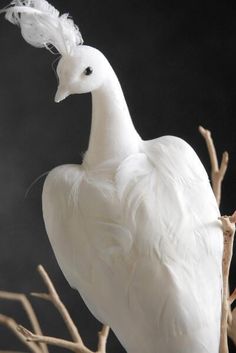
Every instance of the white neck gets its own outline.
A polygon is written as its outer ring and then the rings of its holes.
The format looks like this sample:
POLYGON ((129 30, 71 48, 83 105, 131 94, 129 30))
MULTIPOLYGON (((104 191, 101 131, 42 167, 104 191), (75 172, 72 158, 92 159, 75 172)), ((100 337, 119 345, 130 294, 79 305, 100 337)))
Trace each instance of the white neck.
POLYGON ((85 162, 90 166, 94 166, 103 162, 110 160, 119 162, 132 153, 138 152, 139 148, 140 138, 136 131, 132 122, 124 96, 118 80, 113 70, 109 67, 110 72, 107 79, 100 88, 92 92, 92 122, 88 150, 85 157, 85 162))

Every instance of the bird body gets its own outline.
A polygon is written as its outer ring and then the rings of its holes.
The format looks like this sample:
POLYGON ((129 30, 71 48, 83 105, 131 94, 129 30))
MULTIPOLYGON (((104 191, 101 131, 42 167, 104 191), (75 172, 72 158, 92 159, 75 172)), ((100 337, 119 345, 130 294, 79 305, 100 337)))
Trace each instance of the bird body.
POLYGON ((7 11, 7 19, 21 27, 23 36, 29 43, 38 47, 44 46, 48 49, 50 43, 62 53, 57 69, 59 85, 54 101, 59 102, 71 94, 92 93, 92 121, 88 149, 81 165, 63 165, 52 170, 47 177, 43 189, 43 215, 47 232, 58 262, 70 285, 78 290, 94 316, 111 327, 128 353, 206 353, 219 353, 221 303, 221 267, 223 244, 222 230, 218 221, 219 211, 204 168, 196 154, 188 144, 177 137, 165 136, 149 141, 143 141, 135 129, 119 82, 109 62, 101 52, 91 47, 82 45, 82 38, 78 29, 68 17, 62 16, 44 0, 15 0, 7 11))
POLYGON ((190 346, 193 352, 218 352, 221 297, 221 234, 217 220, 218 211, 205 172, 193 150, 182 140, 172 137, 163 137, 152 142, 143 142, 143 151, 128 156, 115 168, 109 161, 94 169, 88 169, 83 165, 67 165, 58 167, 51 172, 46 180, 43 193, 43 211, 47 232, 59 264, 71 286, 79 291, 90 310, 100 321, 111 326, 123 345, 129 353, 141 352, 162 353, 187 352, 190 346), (170 158, 175 160, 171 168, 167 165, 170 158), (207 202, 202 203, 202 193, 207 202), (183 170, 178 167, 182 162, 183 170))
MULTIPOLYGON (((107 76, 102 85, 92 92, 92 122, 89 146, 82 165, 67 165, 58 167, 49 174, 45 182, 43 193, 43 212, 47 232, 59 264, 71 286, 79 291, 90 310, 102 322, 110 325, 123 345, 129 353, 156 353, 189 352, 189 346, 194 353, 218 353, 220 330, 222 234, 218 221, 219 211, 205 171, 198 157, 189 145, 178 137, 166 136, 150 141, 143 141, 135 131, 118 79, 105 58, 107 76)), ((73 81, 67 71, 64 77, 63 67, 73 67, 73 62, 67 65, 63 61, 58 68, 59 82, 73 81)), ((56 101, 65 96, 65 86, 62 82, 58 89, 56 101)), ((87 57, 87 50, 95 55, 100 54, 89 47, 83 47, 87 57)), ((74 62, 84 62, 84 58, 74 62)))

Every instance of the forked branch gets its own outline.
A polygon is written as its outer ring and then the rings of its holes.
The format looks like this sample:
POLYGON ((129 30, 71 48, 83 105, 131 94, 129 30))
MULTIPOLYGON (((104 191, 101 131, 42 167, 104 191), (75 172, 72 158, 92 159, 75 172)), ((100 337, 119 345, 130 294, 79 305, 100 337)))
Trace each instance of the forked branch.
MULTIPOLYGON (((73 341, 68 341, 58 338, 45 336, 34 334, 21 326, 20 328, 21 332, 26 338, 28 341, 41 342, 52 345, 69 349, 69 350, 80 353, 94 353, 87 348, 84 344, 76 326, 70 316, 66 308, 62 302, 51 280, 42 265, 38 265, 38 271, 48 290, 48 293, 30 293, 34 296, 43 299, 51 301, 54 305, 62 317, 72 337, 73 341)), ((106 345, 107 339, 109 332, 108 326, 104 325, 101 332, 98 333, 98 353, 106 353, 106 345)))
POLYGON ((38 265, 38 271, 40 275, 48 290, 48 293, 31 293, 31 295, 39 298, 51 301, 54 305, 62 317, 73 340, 75 342, 83 345, 83 342, 77 328, 71 318, 68 312, 68 311, 60 299, 60 298, 54 287, 52 282, 49 277, 42 265, 38 265))
MULTIPOLYGON (((231 311, 231 305, 236 298, 236 289, 229 297, 229 271, 232 258, 234 235, 235 230, 236 212, 233 215, 229 217, 225 216, 220 218, 223 226, 224 240, 224 248, 222 268, 223 276, 223 292, 222 307, 221 330, 220 353, 228 353, 227 335, 231 338, 236 346, 236 310, 231 311)), ((223 152, 220 168, 214 144, 210 131, 199 125, 199 131, 204 138, 206 143, 210 159, 211 167, 211 176, 212 188, 218 204, 218 206, 220 205, 222 184, 228 165, 229 157, 227 152, 223 152)))
POLYGON ((27 348, 33 353, 42 353, 42 349, 37 344, 33 342, 29 342, 25 340, 24 336, 19 332, 17 322, 13 319, 7 316, 0 314, 0 325, 2 325, 6 327, 12 332, 13 332, 18 339, 23 343, 24 343, 27 348))
MULTIPOLYGON (((0 299, 8 300, 13 301, 19 301, 22 306, 30 322, 33 329, 36 334, 42 335, 42 331, 36 315, 34 310, 31 304, 27 298, 24 294, 15 293, 3 291, 0 291, 0 299)), ((18 324, 17 326, 16 322, 12 319, 10 319, 7 326, 16 334, 17 331, 17 336, 19 337, 17 329, 18 324)), ((44 343, 40 343, 39 345, 42 353, 48 353, 48 351, 47 347, 44 343)), ((6 315, 4 321, 2 316, 2 323, 7 319, 6 315)))
MULTIPOLYGON (((18 324, 12 319, 6 316, 0 315, 0 323, 6 326, 13 331, 20 340, 24 342, 33 353, 45 353, 45 346, 47 350, 47 345, 52 345, 70 350, 77 353, 95 353, 86 347, 83 342, 78 330, 70 316, 68 311, 62 302, 52 282, 44 268, 40 265, 38 269, 40 275, 47 288, 48 292, 46 293, 30 293, 34 296, 43 299, 51 301, 54 305, 62 317, 72 338, 72 341, 70 341, 59 338, 43 335, 38 324, 37 327, 37 318, 28 300, 24 295, 6 292, 0 292, 0 298, 11 300, 20 300, 23 306, 24 306, 32 324, 34 331, 33 332, 18 324)), ((109 333, 109 326, 104 325, 102 329, 98 334, 98 347, 96 353, 106 353, 106 344, 109 333)))
POLYGON ((224 178, 228 166, 228 162, 229 158, 228 152, 224 152, 222 156, 221 162, 219 168, 219 165, 215 148, 213 140, 211 136, 211 131, 206 129, 201 126, 199 126, 199 131, 205 140, 207 147, 210 159, 211 167, 211 174, 212 188, 218 204, 218 206, 220 205, 221 195, 222 182, 224 178))

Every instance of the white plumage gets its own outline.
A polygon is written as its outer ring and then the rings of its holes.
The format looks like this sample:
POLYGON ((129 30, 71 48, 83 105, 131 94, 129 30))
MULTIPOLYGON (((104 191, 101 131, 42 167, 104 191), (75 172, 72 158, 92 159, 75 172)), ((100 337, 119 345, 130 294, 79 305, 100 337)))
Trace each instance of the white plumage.
MULTIPOLYGON (((218 220, 219 212, 205 171, 198 157, 189 145, 179 138, 167 136, 150 141, 143 141, 135 130, 117 77, 104 55, 93 47, 75 45, 69 55, 63 53, 57 69, 60 84, 55 98, 58 102, 70 94, 92 92, 92 122, 89 146, 82 165, 66 165, 55 168, 46 179, 43 191, 43 214, 48 235, 61 269, 72 287, 78 289, 92 313, 101 321, 111 326, 128 353, 218 353, 220 332, 221 298, 221 288, 222 232, 218 220)), ((40 13, 40 21, 46 22, 48 17, 40 13)), ((11 15, 14 11, 18 12, 18 8, 10 7, 11 15)), ((27 7, 24 0, 20 13, 27 7)), ((38 22, 36 12, 32 18, 38 22)), ((37 2, 31 0, 28 7, 37 2)))
POLYGON ((73 53, 74 48, 83 43, 83 40, 80 32, 78 28, 69 17, 68 13, 60 16, 59 11, 57 10, 45 0, 13 0, 9 6, 1 12, 6 12, 6 19, 12 23, 20 26, 23 38, 30 44, 36 47, 45 47, 49 49, 48 45, 54 46, 57 50, 59 52, 64 55, 73 53))

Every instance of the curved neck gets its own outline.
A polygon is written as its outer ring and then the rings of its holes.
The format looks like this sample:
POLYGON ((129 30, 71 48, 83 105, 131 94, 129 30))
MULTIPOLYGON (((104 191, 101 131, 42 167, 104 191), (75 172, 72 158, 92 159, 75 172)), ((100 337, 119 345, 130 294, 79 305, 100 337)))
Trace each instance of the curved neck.
POLYGON ((119 162, 130 154, 134 153, 138 151, 140 138, 136 131, 132 122, 124 96, 118 80, 114 72, 110 67, 111 72, 109 74, 107 79, 100 88, 92 92, 92 122, 88 149, 85 158, 86 163, 90 166, 96 165, 104 162, 110 160, 119 162))

